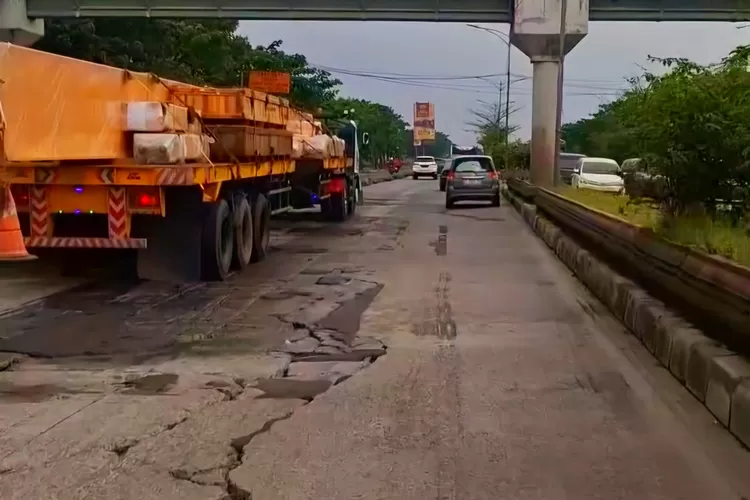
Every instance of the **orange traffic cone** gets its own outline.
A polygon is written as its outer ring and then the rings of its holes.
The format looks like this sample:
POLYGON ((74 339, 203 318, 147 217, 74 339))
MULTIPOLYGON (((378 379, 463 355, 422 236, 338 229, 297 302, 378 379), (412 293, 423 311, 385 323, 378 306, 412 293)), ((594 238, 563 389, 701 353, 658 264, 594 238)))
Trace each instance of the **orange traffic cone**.
POLYGON ((0 261, 23 261, 36 259, 36 257, 29 254, 26 249, 21 231, 19 220, 15 205, 9 185, 4 186, 0 185, 0 261))

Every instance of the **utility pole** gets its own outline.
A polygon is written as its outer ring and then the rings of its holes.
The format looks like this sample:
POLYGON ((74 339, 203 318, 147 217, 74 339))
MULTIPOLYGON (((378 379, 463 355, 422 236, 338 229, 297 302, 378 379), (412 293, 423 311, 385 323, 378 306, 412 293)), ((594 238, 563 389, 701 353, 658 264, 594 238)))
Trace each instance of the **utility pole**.
POLYGON ((560 144, 563 100, 565 45, 567 8, 567 0, 561 0, 561 13, 559 47, 559 63, 557 87, 557 104, 555 144, 554 171, 553 183, 555 186, 559 185, 560 176, 559 170, 560 144))
POLYGON ((498 90, 498 101, 496 113, 496 126, 499 131, 501 126, 502 110, 503 83, 499 83, 497 88, 498 90))
POLYGON ((510 108, 510 91, 511 51, 511 44, 507 42, 507 51, 506 84, 505 88, 506 92, 505 111, 505 169, 510 169, 509 159, 510 160, 509 138, 510 134, 509 120, 510 108))

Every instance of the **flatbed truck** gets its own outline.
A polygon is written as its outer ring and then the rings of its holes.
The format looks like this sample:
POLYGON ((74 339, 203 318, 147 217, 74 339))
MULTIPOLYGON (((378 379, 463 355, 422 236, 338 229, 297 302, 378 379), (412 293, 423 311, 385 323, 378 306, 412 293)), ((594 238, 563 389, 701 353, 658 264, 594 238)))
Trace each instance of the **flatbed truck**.
POLYGON ((271 217, 289 210, 319 205, 324 218, 341 222, 353 214, 363 195, 359 172, 359 144, 362 139, 354 121, 345 121, 338 131, 338 140, 326 134, 313 116, 290 107, 288 100, 245 88, 225 89, 193 86, 147 74, 87 62, 5 43, 0 45, 0 169, 11 186, 27 248, 103 249, 129 249, 137 252, 139 278, 185 281, 222 279, 266 257, 269 249, 271 217), (343 151, 314 151, 296 146, 322 138, 326 144, 344 144, 343 151))

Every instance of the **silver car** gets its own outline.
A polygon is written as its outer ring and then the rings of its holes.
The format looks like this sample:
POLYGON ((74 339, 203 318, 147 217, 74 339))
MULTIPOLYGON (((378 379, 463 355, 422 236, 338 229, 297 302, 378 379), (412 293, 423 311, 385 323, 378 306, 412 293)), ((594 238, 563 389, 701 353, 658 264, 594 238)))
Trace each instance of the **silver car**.
POLYGON ((482 155, 466 155, 453 158, 446 176, 446 194, 445 205, 447 209, 451 209, 457 201, 491 201, 493 206, 500 206, 500 184, 499 177, 491 157, 482 155))

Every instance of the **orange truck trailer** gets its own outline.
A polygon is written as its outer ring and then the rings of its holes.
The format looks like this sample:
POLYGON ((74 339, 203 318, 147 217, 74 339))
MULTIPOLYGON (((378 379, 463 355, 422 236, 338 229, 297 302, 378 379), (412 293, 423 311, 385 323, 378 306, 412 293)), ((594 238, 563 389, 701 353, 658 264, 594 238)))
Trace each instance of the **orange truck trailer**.
POLYGON ((0 45, 0 178, 11 185, 26 246, 32 251, 36 248, 132 249, 138 252, 138 274, 145 279, 222 280, 231 272, 263 259, 268 251, 271 217, 282 212, 319 205, 324 217, 341 222, 353 213, 362 196, 359 168, 359 134, 355 122, 345 121, 335 135, 324 134, 321 124, 308 114, 293 109, 285 99, 244 88, 218 88, 200 87, 4 43, 0 45))

